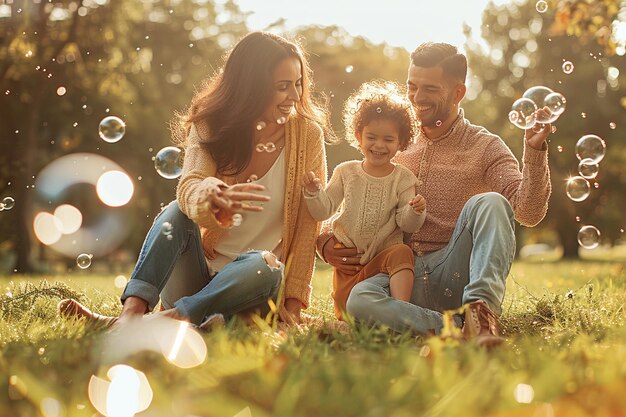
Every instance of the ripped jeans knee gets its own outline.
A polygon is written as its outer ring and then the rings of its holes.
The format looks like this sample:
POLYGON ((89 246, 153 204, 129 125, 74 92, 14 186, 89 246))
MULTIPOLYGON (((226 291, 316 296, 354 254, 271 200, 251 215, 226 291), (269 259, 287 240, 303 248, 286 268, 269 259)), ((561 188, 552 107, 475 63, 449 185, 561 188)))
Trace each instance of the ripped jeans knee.
POLYGON ((277 270, 281 268, 282 263, 280 262, 275 254, 269 251, 263 251, 261 254, 267 265, 273 270, 277 270))

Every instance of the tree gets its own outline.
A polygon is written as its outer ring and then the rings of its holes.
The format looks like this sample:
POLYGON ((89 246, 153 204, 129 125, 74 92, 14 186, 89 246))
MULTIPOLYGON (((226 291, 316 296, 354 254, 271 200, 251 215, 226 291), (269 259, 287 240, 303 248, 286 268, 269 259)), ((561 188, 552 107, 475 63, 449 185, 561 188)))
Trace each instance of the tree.
MULTIPOLYGON (((623 226, 619 214, 626 200, 622 191, 626 184, 626 176, 619 171, 626 159, 626 144, 618 139, 618 131, 612 129, 610 123, 619 123, 623 118, 624 109, 620 104, 621 97, 625 95, 623 84, 624 74, 620 74, 618 68, 624 68, 625 58, 619 55, 607 56, 607 44, 587 41, 591 26, 584 26, 585 19, 577 20, 583 29, 577 33, 580 37, 567 34, 570 26, 554 20, 564 13, 563 9, 551 9, 542 14, 536 11, 534 1, 499 6, 489 5, 484 12, 481 34, 488 46, 482 46, 467 29, 468 40, 466 46, 471 76, 471 88, 468 102, 464 106, 473 121, 486 126, 503 138, 520 158, 522 147, 522 132, 510 124, 507 116, 512 104, 527 88, 537 85, 544 85, 562 93, 567 99, 567 109, 556 123, 557 131, 550 137, 549 152, 553 192, 547 217, 542 224, 554 230, 558 236, 565 257, 578 257, 577 231, 582 224, 596 224, 608 242, 613 242, 621 236, 623 226), (582 203, 575 203, 567 198, 565 191, 565 180, 571 175, 577 175, 577 160, 574 151, 577 140, 586 133, 596 134, 605 139, 607 146, 607 155, 600 165, 600 173, 597 178, 598 188, 593 188, 590 197, 582 203), (574 63, 574 71, 570 74, 563 73, 562 66, 565 61, 574 63)), ((559 3, 576 11, 584 1, 559 3)))
POLYGON ((147 218, 152 218, 159 201, 166 202, 172 199, 175 181, 167 188, 155 173, 150 156, 171 141, 168 125, 176 110, 184 109, 201 79, 211 75, 225 49, 246 31, 244 16, 232 1, 218 6, 189 0, 174 2, 164 0, 140 2, 124 0, 89 2, 87 7, 74 1, 41 2, 17 1, 10 5, 11 17, 0 19, 0 96, 3 111, 0 120, 0 138, 3 151, 0 155, 0 193, 13 195, 17 204, 14 210, 2 213, 2 239, 13 242, 17 255, 16 270, 22 273, 33 272, 31 234, 34 179, 42 167, 57 157, 71 152, 88 151, 103 154, 124 166, 133 178, 143 177, 134 199, 128 207, 128 216, 140 233, 132 233, 131 244, 137 246, 146 229, 147 218), (99 120, 110 114, 119 115, 127 124, 127 135, 121 142, 112 146, 96 138, 99 120))

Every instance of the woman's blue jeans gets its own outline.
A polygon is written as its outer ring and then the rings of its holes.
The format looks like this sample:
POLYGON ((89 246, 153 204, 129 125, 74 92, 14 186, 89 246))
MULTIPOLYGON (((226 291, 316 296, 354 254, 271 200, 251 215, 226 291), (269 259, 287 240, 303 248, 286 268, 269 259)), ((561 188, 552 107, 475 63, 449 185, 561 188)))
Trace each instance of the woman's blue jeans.
POLYGON ((148 309, 153 310, 160 298, 163 306, 169 308, 175 307, 181 314, 189 318, 192 323, 199 324, 210 314, 221 313, 227 318, 235 314, 258 308, 263 314, 269 311, 268 298, 276 301, 283 273, 283 265, 277 268, 269 266, 262 251, 252 251, 242 254, 215 274, 210 271, 203 252, 199 226, 181 212, 177 202, 173 200, 156 218, 144 241, 137 263, 130 279, 121 297, 122 302, 130 296, 138 297, 148 302, 148 309), (170 238, 162 232, 162 226, 165 221, 172 225, 170 238))
POLYGON ((457 309, 463 304, 478 300, 484 300, 496 314, 500 314, 505 293, 506 279, 509 273, 515 252, 514 215, 509 203, 501 194, 490 192, 477 195, 469 199, 461 212, 451 239, 446 247, 438 251, 415 257, 415 279, 410 303, 391 298, 388 275, 378 274, 359 283, 353 288, 347 302, 347 312, 360 321, 383 324, 396 331, 411 330, 418 333, 426 334, 433 330, 438 334, 443 326, 442 311, 457 309))

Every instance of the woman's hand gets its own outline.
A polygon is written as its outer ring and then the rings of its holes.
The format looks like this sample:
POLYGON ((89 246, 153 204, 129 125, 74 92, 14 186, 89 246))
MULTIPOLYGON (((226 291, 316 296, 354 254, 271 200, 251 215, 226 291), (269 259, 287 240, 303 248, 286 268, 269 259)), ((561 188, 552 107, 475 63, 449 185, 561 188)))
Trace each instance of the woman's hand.
POLYGON ((310 171, 304 175, 303 182, 304 187, 307 193, 314 194, 318 192, 322 188, 322 184, 320 179, 316 177, 315 173, 312 171, 310 171))
POLYGON ((284 304, 286 312, 290 316, 283 319, 289 324, 300 324, 302 320, 301 319, 301 313, 302 303, 298 299, 292 298, 287 298, 284 304))
POLYGON ((223 211, 231 215, 245 210, 258 212, 263 210, 262 206, 247 204, 246 201, 251 201, 266 202, 270 200, 269 196, 258 194, 258 192, 267 190, 263 185, 257 184, 240 183, 231 186, 221 185, 214 188, 208 193, 208 203, 211 210, 215 213, 223 211))
POLYGON ((362 254, 355 248, 345 248, 334 236, 328 240, 322 249, 323 256, 327 263, 345 274, 354 275, 359 272, 362 268, 360 261, 362 254))

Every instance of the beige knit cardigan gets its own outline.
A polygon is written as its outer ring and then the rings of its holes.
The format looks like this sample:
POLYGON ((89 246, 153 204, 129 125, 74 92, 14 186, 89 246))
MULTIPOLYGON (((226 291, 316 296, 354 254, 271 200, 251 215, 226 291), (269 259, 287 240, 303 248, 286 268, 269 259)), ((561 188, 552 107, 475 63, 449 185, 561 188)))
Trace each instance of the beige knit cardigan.
MULTIPOLYGON (((284 318, 284 299, 289 298, 298 299, 306 309, 310 302, 315 252, 315 240, 319 233, 319 224, 310 215, 303 198, 302 181, 304 174, 312 170, 325 184, 326 174, 326 160, 322 130, 318 124, 298 115, 289 119, 285 125, 286 179, 284 206, 282 245, 282 261, 286 265, 278 303, 279 310, 284 318)), ((202 144, 210 138, 208 127, 204 124, 196 123, 191 129, 188 138, 182 172, 177 189, 177 198, 181 211, 200 226, 204 252, 209 260, 216 258, 215 246, 225 231, 217 222, 208 204, 207 193, 220 181, 216 179, 216 164, 209 152, 202 144)), ((235 179, 230 177, 220 177, 227 184, 235 184, 235 179)))

